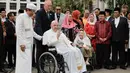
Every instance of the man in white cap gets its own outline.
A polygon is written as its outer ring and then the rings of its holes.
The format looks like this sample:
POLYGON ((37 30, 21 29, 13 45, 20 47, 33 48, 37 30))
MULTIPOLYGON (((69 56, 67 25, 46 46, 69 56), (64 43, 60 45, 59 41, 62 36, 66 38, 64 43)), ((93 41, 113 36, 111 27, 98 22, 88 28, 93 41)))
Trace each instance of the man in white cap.
POLYGON ((26 12, 22 14, 19 15, 16 19, 16 30, 17 40, 17 44, 16 59, 16 68, 15 73, 32 73, 32 55, 33 41, 33 37, 39 40, 43 39, 42 38, 42 37, 36 34, 33 30, 32 22, 33 22, 31 17, 32 17, 36 9, 36 6, 34 4, 30 3, 28 4, 27 4, 26 8, 26 12))

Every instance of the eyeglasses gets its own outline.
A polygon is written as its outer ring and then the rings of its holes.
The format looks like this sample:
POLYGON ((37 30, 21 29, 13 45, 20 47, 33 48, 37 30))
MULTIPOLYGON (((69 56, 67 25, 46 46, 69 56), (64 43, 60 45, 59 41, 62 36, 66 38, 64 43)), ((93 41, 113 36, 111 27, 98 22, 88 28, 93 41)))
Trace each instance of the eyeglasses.
POLYGON ((58 10, 62 10, 60 9, 55 9, 58 10))

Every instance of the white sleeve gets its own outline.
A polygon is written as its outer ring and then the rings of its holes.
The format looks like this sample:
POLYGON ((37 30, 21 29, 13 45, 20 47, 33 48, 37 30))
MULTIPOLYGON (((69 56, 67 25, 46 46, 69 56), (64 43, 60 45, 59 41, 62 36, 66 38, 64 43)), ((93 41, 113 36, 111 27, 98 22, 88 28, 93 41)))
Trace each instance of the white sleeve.
POLYGON ((50 37, 52 36, 47 33, 46 32, 43 36, 43 43, 41 44, 51 46, 56 46, 54 45, 58 43, 58 40, 56 36, 52 37, 50 37))
POLYGON ((68 39, 64 33, 62 33, 62 35, 64 39, 65 42, 70 45, 72 42, 68 39))
POLYGON ((38 40, 40 41, 42 38, 43 37, 35 33, 35 31, 33 31, 33 37, 38 40))
POLYGON ((24 25, 23 21, 24 23, 22 16, 18 16, 16 19, 16 31, 17 39, 19 43, 19 45, 25 45, 26 44, 25 35, 25 30, 24 25))

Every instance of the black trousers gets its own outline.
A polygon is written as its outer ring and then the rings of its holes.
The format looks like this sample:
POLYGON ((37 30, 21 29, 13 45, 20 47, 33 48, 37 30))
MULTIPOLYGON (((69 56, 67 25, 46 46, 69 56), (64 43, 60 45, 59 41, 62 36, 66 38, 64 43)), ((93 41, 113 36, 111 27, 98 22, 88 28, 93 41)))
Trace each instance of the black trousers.
POLYGON ((130 65, 130 49, 128 49, 127 56, 127 60, 129 67, 130 65))
POLYGON ((40 41, 36 41, 36 49, 37 47, 36 56, 36 61, 37 65, 38 73, 40 73, 39 70, 39 65, 38 61, 40 56, 41 56, 41 54, 48 51, 47 47, 42 45, 42 42, 40 41))
POLYGON ((9 66, 13 67, 14 65, 15 67, 16 59, 16 44, 8 44, 7 47, 8 54, 8 58, 9 66))
POLYGON ((32 57, 32 65, 34 68, 36 63, 35 60, 35 44, 33 44, 33 48, 32 57))
POLYGON ((4 50, 3 45, 2 47, 0 43, 0 69, 4 68, 4 50))
POLYGON ((120 42, 118 41, 118 42, 112 42, 112 64, 113 66, 117 66, 118 65, 118 62, 120 66, 125 66, 125 43, 124 42, 120 42), (119 56, 119 59, 118 59, 118 56, 119 56), (119 61, 118 61, 119 60, 119 61))
POLYGON ((110 49, 109 44, 97 44, 96 47, 96 56, 97 66, 102 67, 104 64, 104 66, 108 66, 110 64, 109 59, 110 55, 109 57, 110 53, 110 49))
POLYGON ((3 47, 4 52, 3 59, 4 57, 4 62, 8 62, 6 60, 8 51, 7 47, 8 49, 8 45, 6 44, 4 44, 3 47))

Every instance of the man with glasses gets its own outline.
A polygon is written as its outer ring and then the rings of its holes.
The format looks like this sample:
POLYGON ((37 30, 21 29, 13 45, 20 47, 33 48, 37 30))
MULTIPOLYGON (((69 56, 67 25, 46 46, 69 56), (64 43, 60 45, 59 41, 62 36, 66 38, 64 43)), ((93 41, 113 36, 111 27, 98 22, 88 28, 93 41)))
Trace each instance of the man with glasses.
POLYGON ((17 40, 17 44, 16 48, 17 46, 16 57, 16 68, 15 73, 32 73, 32 55, 33 41, 33 37, 39 40, 41 40, 42 37, 38 35, 33 31, 33 28, 32 23, 33 25, 32 16, 33 16, 36 9, 36 6, 34 4, 30 3, 31 4, 27 4, 26 8, 26 12, 22 14, 19 15, 16 19, 16 30, 17 40))
POLYGON ((3 45, 3 31, 1 21, 0 22, 0 72, 6 73, 7 72, 4 68, 4 63, 3 65, 4 61, 4 56, 3 58, 4 53, 2 52, 4 52, 3 45))
POLYGON ((55 13, 55 18, 58 22, 60 26, 61 26, 65 17, 65 15, 63 14, 60 6, 56 6, 55 13))
POLYGON ((126 69, 125 64, 125 44, 128 43, 129 36, 129 32, 128 23, 126 18, 120 16, 120 11, 121 13, 120 8, 115 8, 114 11, 114 21, 113 19, 111 26, 112 24, 112 61, 113 65, 112 63, 113 67, 111 68, 116 69, 118 64, 117 65, 118 59, 118 52, 119 54, 119 65, 121 69, 126 69))

